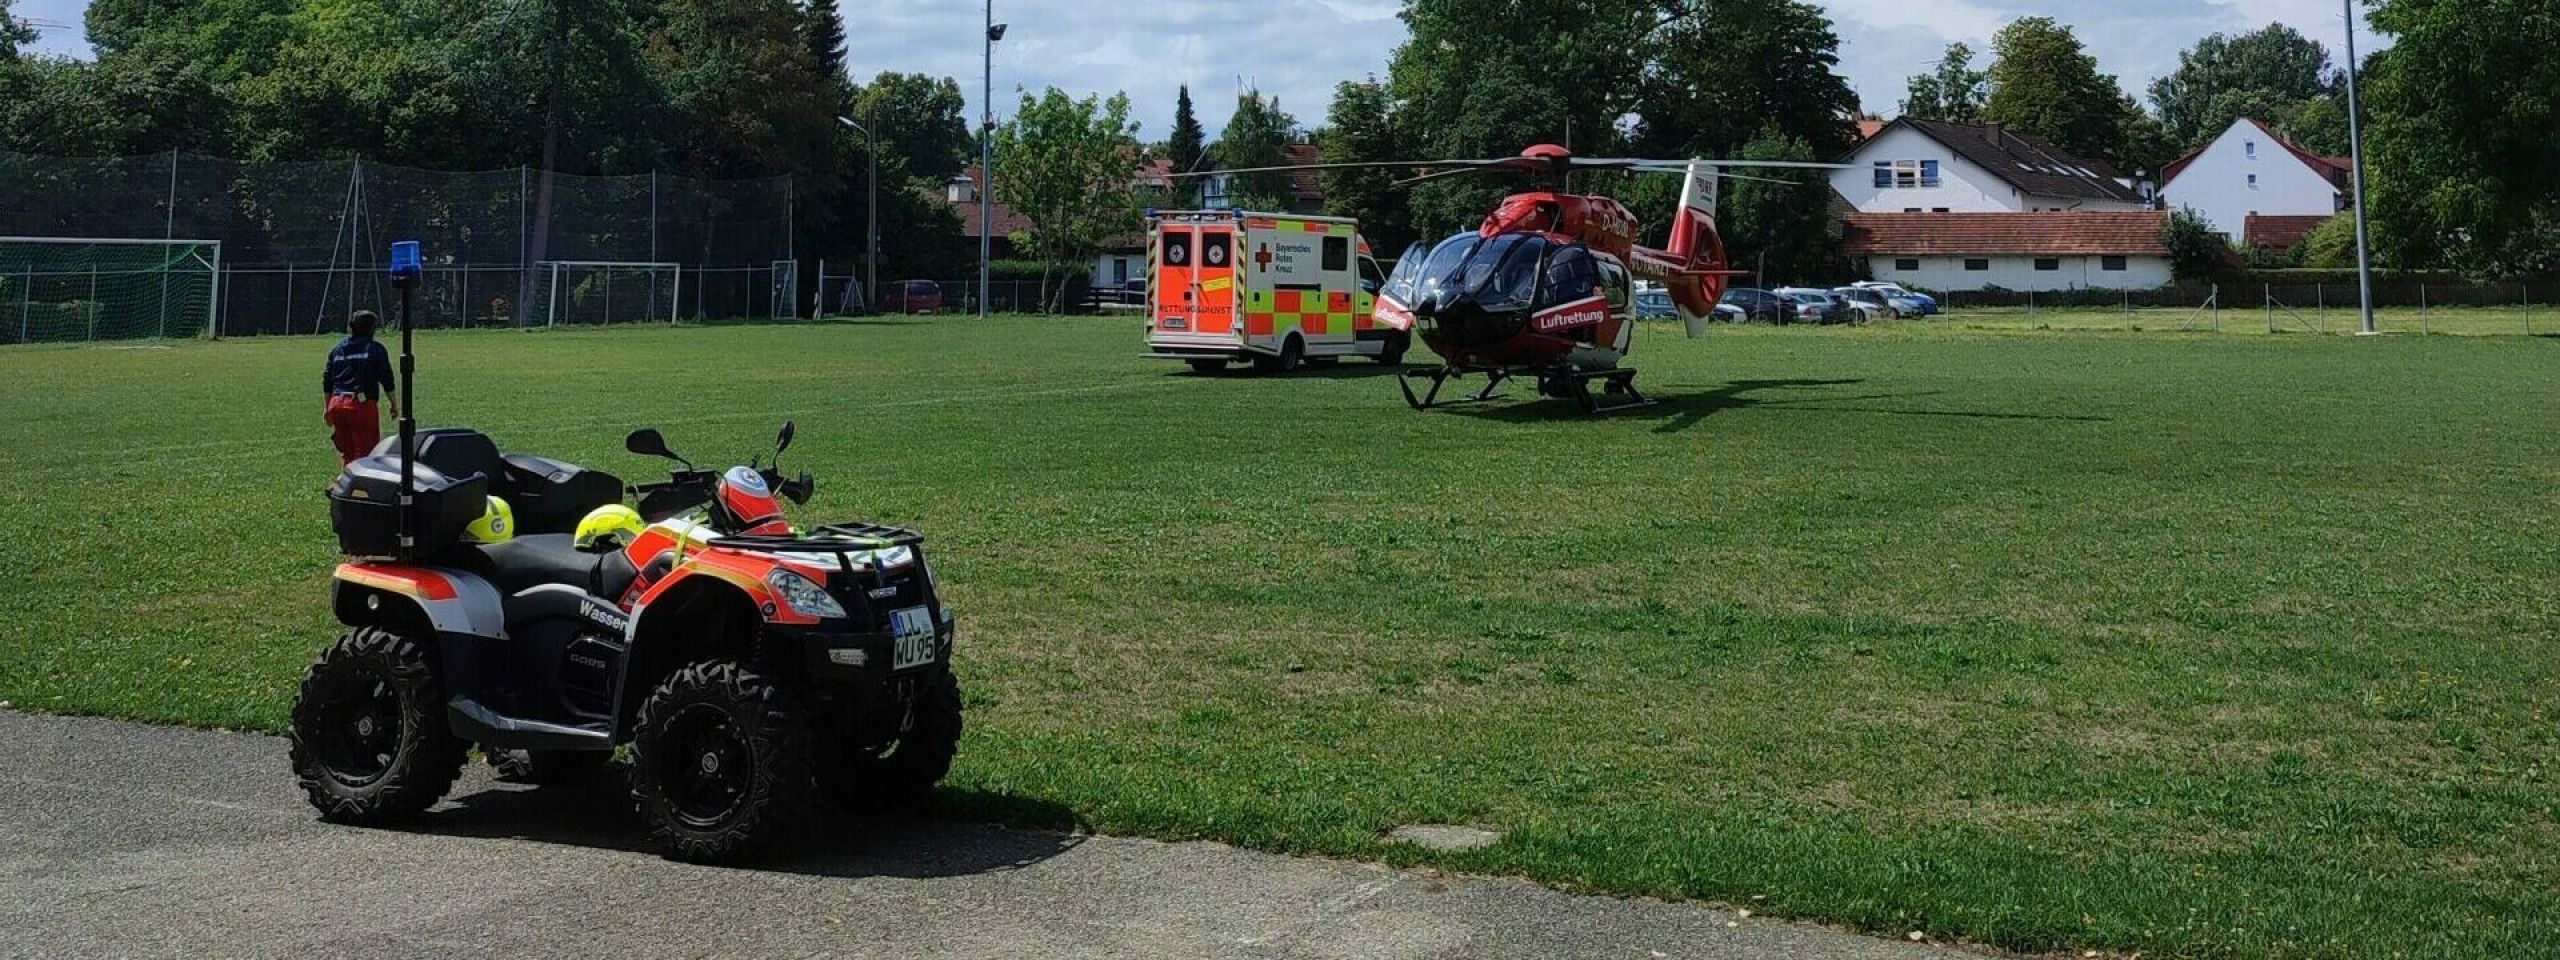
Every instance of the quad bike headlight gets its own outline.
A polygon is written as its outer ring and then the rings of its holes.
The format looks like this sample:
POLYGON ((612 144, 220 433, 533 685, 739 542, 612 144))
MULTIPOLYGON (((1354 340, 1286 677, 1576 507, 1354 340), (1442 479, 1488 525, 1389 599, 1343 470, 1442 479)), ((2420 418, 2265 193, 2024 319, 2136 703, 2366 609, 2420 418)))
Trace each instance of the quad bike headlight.
POLYGON ((817 583, 791 570, 777 568, 768 573, 765 580, 783 602, 802 615, 826 619, 842 619, 848 616, 844 608, 817 583))

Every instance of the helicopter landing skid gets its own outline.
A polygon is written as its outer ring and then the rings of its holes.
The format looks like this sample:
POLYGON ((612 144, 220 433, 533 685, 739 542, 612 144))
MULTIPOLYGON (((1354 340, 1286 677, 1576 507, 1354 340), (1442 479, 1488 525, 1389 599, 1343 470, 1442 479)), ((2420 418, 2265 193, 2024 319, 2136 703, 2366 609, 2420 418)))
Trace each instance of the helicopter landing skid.
POLYGON ((1632 369, 1608 369, 1604 370, 1569 371, 1552 374, 1542 378, 1541 389, 1546 395, 1575 400, 1587 414, 1598 415, 1653 405, 1657 401, 1642 394, 1633 384, 1637 371, 1632 369), (1592 388, 1595 380, 1602 385, 1596 393, 1592 388))
POLYGON ((1488 382, 1473 396, 1443 401, 1437 398, 1448 382, 1462 377, 1469 371, 1446 366, 1428 370, 1409 370, 1400 374, 1398 381, 1406 401, 1413 409, 1422 410, 1490 401, 1503 396, 1496 392, 1513 374, 1500 370, 1485 371, 1488 382), (1412 383, 1418 379, 1428 379, 1431 385, 1422 395, 1417 396, 1412 383))

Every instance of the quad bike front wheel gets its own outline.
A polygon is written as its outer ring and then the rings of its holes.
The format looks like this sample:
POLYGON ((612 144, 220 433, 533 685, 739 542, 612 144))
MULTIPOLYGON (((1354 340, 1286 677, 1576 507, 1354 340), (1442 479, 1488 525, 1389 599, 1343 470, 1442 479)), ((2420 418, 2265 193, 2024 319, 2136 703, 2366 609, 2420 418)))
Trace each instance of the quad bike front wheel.
POLYGON ((444 688, 432 653, 424 644, 398 631, 367 627, 348 631, 308 669, 292 712, 288 751, 296 779, 325 820, 357 824, 382 824, 413 816, 437 803, 451 787, 466 759, 466 744, 454 736, 446 722, 444 688))
POLYGON ((750 854, 776 837, 803 808, 812 782, 809 729, 795 699, 777 683, 729 659, 690 663, 667 677, 641 706, 632 743, 631 791, 640 816, 668 858, 697 863, 729 862, 750 854))
POLYGON ((901 809, 921 803, 950 770, 963 729, 962 699, 955 677, 946 670, 923 682, 895 730, 885 739, 871 738, 871 744, 863 747, 864 737, 848 737, 825 747, 818 770, 820 786, 833 801, 850 808, 901 809))

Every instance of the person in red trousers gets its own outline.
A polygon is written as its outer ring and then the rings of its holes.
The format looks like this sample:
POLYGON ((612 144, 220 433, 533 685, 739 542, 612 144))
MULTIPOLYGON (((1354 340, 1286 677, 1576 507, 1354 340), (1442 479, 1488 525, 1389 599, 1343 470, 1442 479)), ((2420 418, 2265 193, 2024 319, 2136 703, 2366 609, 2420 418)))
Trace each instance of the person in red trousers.
POLYGON ((387 401, 394 419, 400 415, 391 360, 386 348, 373 338, 380 320, 372 311, 358 310, 349 317, 349 335, 330 350, 324 372, 325 418, 343 465, 368 455, 381 438, 379 401, 387 401))

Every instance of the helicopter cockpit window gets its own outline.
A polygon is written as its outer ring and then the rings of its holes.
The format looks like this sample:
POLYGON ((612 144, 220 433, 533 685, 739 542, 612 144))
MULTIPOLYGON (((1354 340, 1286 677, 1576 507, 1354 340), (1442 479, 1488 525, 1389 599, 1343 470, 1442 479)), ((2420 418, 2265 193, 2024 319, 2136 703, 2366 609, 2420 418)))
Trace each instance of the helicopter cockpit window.
POLYGON ((1381 289, 1381 294, 1399 303, 1409 306, 1416 304, 1415 290, 1418 279, 1422 276, 1429 257, 1429 251, 1422 243, 1416 242, 1409 247, 1397 262, 1396 268, 1388 275, 1381 289))
POLYGON ((1463 297, 1490 311, 1525 309, 1532 302, 1539 273, 1549 245, 1545 239, 1529 235, 1507 234, 1488 238, 1461 236, 1445 243, 1433 253, 1418 290, 1424 299, 1444 305, 1463 297))

